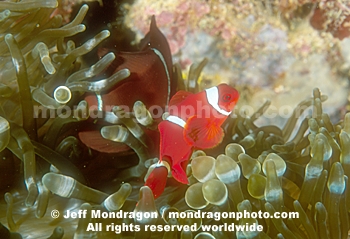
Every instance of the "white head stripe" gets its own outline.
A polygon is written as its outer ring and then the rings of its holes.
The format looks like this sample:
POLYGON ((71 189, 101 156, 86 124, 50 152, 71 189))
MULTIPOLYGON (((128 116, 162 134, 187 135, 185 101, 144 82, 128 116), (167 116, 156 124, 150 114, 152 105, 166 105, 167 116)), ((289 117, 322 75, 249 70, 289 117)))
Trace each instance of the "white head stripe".
POLYGON ((161 52, 155 48, 151 48, 151 50, 153 50, 155 54, 159 57, 164 67, 166 74, 167 78, 168 88, 167 101, 166 105, 168 105, 170 100, 171 83, 170 74, 169 74, 166 62, 161 52))
POLYGON ((228 112, 220 108, 218 104, 219 100, 219 94, 218 89, 216 86, 205 90, 206 92, 206 96, 209 103, 212 107, 220 113, 226 116, 227 116, 232 112, 228 112))
POLYGON ((183 129, 186 123, 183 119, 179 118, 180 117, 170 115, 170 116, 167 117, 166 120, 173 123, 178 125, 182 127, 183 129))

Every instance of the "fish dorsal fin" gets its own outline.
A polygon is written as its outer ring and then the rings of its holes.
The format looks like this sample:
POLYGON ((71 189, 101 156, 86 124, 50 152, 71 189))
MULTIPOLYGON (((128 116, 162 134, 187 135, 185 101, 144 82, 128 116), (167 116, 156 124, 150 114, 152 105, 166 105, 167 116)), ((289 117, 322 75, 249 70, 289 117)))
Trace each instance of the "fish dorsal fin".
POLYGON ((212 148, 219 144, 222 140, 224 136, 224 133, 222 129, 213 119, 193 116, 187 120, 184 130, 184 137, 187 142, 197 148, 202 149, 212 148))
POLYGON ((168 42, 166 38, 157 26, 154 14, 151 18, 150 30, 146 35, 141 41, 139 46, 140 46, 141 51, 152 50, 158 57, 161 61, 166 72, 166 76, 168 87, 168 93, 167 104, 169 104, 169 100, 171 96, 175 93, 175 90, 177 86, 177 82, 174 78, 174 75, 172 65, 173 65, 172 61, 172 57, 170 49, 168 42))
POLYGON ((178 104, 187 98, 188 96, 193 94, 193 93, 181 90, 177 92, 176 93, 171 99, 169 103, 169 106, 173 106, 178 104))

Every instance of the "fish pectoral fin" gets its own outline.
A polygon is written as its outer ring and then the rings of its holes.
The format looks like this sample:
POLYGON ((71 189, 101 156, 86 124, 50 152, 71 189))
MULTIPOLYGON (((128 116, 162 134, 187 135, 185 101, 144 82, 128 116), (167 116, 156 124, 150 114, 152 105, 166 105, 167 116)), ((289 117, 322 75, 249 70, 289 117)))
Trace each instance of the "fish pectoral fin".
POLYGON ((99 130, 95 130, 93 131, 83 131, 78 134, 81 141, 88 147, 97 151, 105 153, 118 153, 125 152, 131 149, 130 148, 130 147, 125 144, 117 142, 116 142, 103 138, 99 130))
POLYGON ((221 127, 216 124, 212 119, 206 118, 199 118, 196 116, 192 116, 187 120, 184 130, 184 137, 187 142, 191 145, 197 148, 202 149, 212 148, 219 144, 222 140, 224 136, 224 133, 221 127))

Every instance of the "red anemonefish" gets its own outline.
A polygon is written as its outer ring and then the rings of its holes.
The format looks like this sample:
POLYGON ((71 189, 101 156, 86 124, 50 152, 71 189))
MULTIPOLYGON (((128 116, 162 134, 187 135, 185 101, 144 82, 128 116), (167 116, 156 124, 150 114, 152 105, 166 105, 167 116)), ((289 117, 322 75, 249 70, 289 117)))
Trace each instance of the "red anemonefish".
MULTIPOLYGON (((140 44, 141 51, 137 52, 120 52, 116 53, 116 58, 111 64, 106 71, 113 74, 122 69, 128 68, 130 72, 130 76, 117 84, 107 92, 102 92, 101 98, 103 111, 111 110, 113 106, 119 106, 128 107, 131 111, 135 101, 142 101, 148 109, 151 106, 160 106, 164 108, 168 103, 176 88, 176 82, 173 78, 172 61, 169 45, 165 37, 157 27, 154 15, 151 20, 150 30, 140 44)), ((96 129, 92 130, 92 125, 85 131, 79 132, 79 138, 88 147, 100 152, 113 153, 124 151, 130 147, 105 139, 101 136, 99 129, 101 126, 95 125, 96 129)), ((89 107, 98 105, 98 97, 94 94, 88 94, 85 98, 89 105, 89 107)))
POLYGON ((150 187, 153 192, 155 198, 159 197, 165 188, 168 173, 171 171, 173 177, 178 181, 184 184, 188 184, 186 169, 189 160, 194 148, 201 149, 213 148, 222 141, 224 134, 223 130, 221 126, 233 109, 239 97, 238 91, 226 84, 222 84, 208 89, 199 93, 195 94, 183 91, 177 92, 170 101, 169 106, 169 116, 163 121, 158 126, 160 133, 160 159, 153 171, 151 171, 145 183, 145 185, 150 187))

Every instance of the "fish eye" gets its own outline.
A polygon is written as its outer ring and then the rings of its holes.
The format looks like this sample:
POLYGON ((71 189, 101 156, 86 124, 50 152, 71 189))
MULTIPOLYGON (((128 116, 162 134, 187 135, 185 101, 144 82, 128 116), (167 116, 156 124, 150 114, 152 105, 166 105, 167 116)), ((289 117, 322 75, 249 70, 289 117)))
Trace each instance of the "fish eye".
POLYGON ((222 100, 225 102, 227 102, 231 100, 231 95, 229 94, 225 94, 224 96, 223 94, 222 100))

